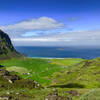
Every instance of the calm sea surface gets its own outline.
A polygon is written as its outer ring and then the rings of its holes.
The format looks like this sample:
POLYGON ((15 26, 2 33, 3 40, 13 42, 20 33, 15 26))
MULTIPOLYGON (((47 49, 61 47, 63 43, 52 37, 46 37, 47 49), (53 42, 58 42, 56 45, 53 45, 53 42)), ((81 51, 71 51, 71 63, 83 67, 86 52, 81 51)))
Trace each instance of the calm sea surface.
POLYGON ((31 47, 27 46, 16 46, 16 48, 15 46, 16 50, 22 54, 26 55, 24 56, 32 57, 36 57, 51 58, 81 58, 92 59, 98 57, 100 57, 100 48, 86 48, 72 47, 39 47, 29 46, 31 47))

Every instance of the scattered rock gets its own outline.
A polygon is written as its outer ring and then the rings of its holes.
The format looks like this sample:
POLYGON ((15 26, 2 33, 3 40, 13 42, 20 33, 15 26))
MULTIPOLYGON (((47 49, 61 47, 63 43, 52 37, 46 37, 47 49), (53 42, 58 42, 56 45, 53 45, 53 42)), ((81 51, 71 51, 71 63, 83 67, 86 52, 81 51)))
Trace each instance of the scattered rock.
MULTIPOLYGON (((21 79, 19 76, 11 74, 11 73, 4 69, 0 69, 0 76, 1 76, 7 80, 8 80, 8 82, 12 84, 13 82, 14 84, 14 85, 23 87, 28 88, 43 88, 39 83, 33 80, 27 79, 21 79), (18 81, 17 82, 17 80, 18 80, 18 81), (16 81, 16 82, 15 83, 15 81, 16 81), (20 85, 20 83, 21 83, 21 84, 20 85)), ((0 87, 4 87, 6 86, 3 86, 1 83, 0 87)))
POLYGON ((51 61, 48 61, 48 63, 51 63, 51 61))
POLYGON ((30 75, 30 73, 23 73, 23 75, 30 75))
POLYGON ((16 93, 18 95, 21 93, 16 93))
POLYGON ((45 100, 67 100, 65 98, 60 96, 54 95, 48 95, 45 100))
POLYGON ((73 73, 73 71, 68 71, 67 74, 69 74, 73 73))
POLYGON ((8 95, 12 93, 8 92, 7 92, 8 95))
POLYGON ((10 75, 8 76, 4 76, 10 83, 14 83, 14 81, 22 79, 18 76, 16 75, 10 75))
POLYGON ((33 80, 27 79, 26 80, 22 81, 24 80, 20 80, 21 84, 21 87, 25 87, 26 89, 26 87, 31 89, 34 88, 42 88, 42 86, 37 82, 33 80))
POLYGON ((11 100, 13 98, 10 96, 2 96, 1 98, 0 96, 0 100, 11 100))
POLYGON ((84 67, 90 66, 91 63, 93 63, 93 61, 86 61, 83 66, 84 67))
POLYGON ((72 100, 72 98, 71 97, 67 97, 66 100, 72 100))
POLYGON ((84 80, 81 78, 79 78, 79 80, 84 80))
POLYGON ((9 72, 7 70, 1 69, 0 70, 0 76, 4 76, 9 75, 9 72))
POLYGON ((66 92, 74 96, 79 96, 79 93, 75 90, 70 90, 72 91, 68 91, 66 92))
POLYGON ((7 79, 10 83, 14 83, 15 80, 20 80, 21 78, 19 76, 15 75, 11 75, 7 70, 1 69, 0 70, 0 76, 2 76, 7 79))
POLYGON ((58 93, 56 89, 54 92, 48 95, 45 99, 46 100, 67 100, 63 97, 58 95, 58 93))

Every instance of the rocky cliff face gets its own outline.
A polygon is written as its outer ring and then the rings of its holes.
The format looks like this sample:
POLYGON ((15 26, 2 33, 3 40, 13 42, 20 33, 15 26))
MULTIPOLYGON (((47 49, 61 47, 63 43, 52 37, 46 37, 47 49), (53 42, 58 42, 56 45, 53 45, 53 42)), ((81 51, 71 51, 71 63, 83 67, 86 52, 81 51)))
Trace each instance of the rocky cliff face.
POLYGON ((8 35, 1 30, 0 31, 0 58, 10 57, 14 57, 18 55, 20 54, 17 52, 16 51, 14 48, 8 35))

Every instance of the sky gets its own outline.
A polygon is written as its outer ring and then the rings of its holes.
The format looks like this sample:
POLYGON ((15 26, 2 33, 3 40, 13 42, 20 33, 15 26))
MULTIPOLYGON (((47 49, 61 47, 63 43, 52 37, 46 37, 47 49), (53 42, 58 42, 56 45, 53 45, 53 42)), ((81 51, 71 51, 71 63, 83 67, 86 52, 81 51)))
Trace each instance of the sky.
POLYGON ((12 41, 12 43, 16 46, 92 46, 92 47, 96 46, 100 46, 100 0, 0 0, 0 29, 7 33, 10 37, 12 41))

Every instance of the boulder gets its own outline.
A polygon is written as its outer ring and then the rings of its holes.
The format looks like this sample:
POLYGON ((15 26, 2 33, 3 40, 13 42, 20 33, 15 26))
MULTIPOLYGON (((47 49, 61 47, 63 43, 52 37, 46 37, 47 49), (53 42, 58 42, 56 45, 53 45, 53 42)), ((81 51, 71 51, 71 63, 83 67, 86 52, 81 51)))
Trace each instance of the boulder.
POLYGON ((18 76, 16 75, 10 75, 8 76, 4 76, 10 83, 14 83, 14 81, 22 79, 18 76))
POLYGON ((75 90, 71 90, 66 92, 74 96, 79 96, 79 93, 75 90))
POLYGON ((11 100, 12 97, 10 96, 2 96, 1 95, 0 100, 11 100))
POLYGON ((0 70, 0 76, 2 76, 7 79, 10 83, 14 83, 15 80, 20 80, 21 78, 19 76, 15 75, 11 75, 7 70, 1 69, 0 70))
POLYGON ((0 76, 5 76, 9 75, 9 72, 7 70, 1 69, 0 70, 0 76))
POLYGON ((33 80, 27 79, 24 83, 25 88, 26 87, 29 87, 30 85, 30 88, 37 88, 42 86, 37 82, 33 80))
POLYGON ((63 97, 58 95, 58 93, 56 89, 54 92, 48 95, 45 99, 46 100, 67 100, 63 97))

